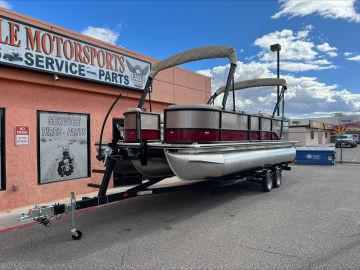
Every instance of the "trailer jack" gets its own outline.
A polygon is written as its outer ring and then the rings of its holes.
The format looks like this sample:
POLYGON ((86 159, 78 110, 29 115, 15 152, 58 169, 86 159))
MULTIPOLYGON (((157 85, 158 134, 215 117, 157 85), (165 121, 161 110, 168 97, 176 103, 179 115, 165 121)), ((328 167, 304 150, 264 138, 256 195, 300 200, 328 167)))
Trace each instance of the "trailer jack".
POLYGON ((23 222, 32 220, 38 222, 46 227, 50 227, 52 219, 60 215, 65 214, 71 214, 71 220, 72 226, 70 231, 71 235, 74 240, 79 240, 82 236, 82 232, 76 228, 75 216, 76 204, 76 198, 74 192, 71 192, 70 197, 70 204, 56 204, 52 206, 36 206, 32 209, 29 210, 28 214, 22 214, 19 219, 20 222, 23 222))

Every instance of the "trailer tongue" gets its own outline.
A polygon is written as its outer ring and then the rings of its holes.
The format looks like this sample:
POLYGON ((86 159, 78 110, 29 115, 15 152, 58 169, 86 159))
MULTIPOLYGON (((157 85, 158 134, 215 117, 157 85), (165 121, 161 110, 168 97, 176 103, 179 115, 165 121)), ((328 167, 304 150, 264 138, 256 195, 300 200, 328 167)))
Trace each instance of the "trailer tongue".
POLYGON ((252 80, 234 83, 234 75, 236 64, 236 52, 233 48, 221 46, 207 46, 193 49, 180 53, 159 62, 152 67, 148 80, 139 101, 138 108, 127 109, 124 113, 125 126, 124 130, 125 136, 124 140, 103 145, 102 139, 106 121, 112 109, 120 99, 120 94, 114 102, 105 117, 101 130, 97 158, 104 162, 105 168, 101 184, 87 184, 99 189, 98 195, 92 198, 75 199, 74 192, 70 197, 70 203, 36 207, 20 217, 20 221, 33 220, 48 226, 53 218, 62 214, 71 214, 72 220, 71 233, 74 240, 81 239, 82 233, 76 227, 74 214, 76 210, 102 205, 134 197, 195 188, 209 188, 236 183, 240 181, 255 181, 261 183, 263 191, 267 192, 281 185, 282 179, 281 170, 290 170, 288 164, 293 162, 295 155, 294 142, 284 140, 284 135, 288 126, 284 114, 284 106, 282 106, 282 117, 274 117, 274 113, 278 110, 280 102, 284 102, 284 96, 287 86, 285 80, 270 78, 252 80), (221 87, 212 95, 207 104, 191 105, 173 105, 164 110, 164 127, 161 126, 161 115, 151 111, 151 96, 152 82, 159 71, 187 62, 220 57, 228 58, 230 63, 229 73, 225 86, 221 87), (280 98, 276 104, 272 116, 257 114, 248 114, 236 111, 235 91, 265 86, 281 86, 280 98), (113 194, 106 194, 112 173, 119 171, 136 171, 142 174, 145 180, 140 184, 124 191, 113 194), (184 181, 181 185, 157 187, 153 185, 163 180, 175 176, 184 181), (226 107, 229 91, 233 92, 233 106, 232 111, 226 107), (145 98, 149 94, 150 113, 144 110, 145 98), (215 99, 223 93, 222 106, 215 106, 215 99))

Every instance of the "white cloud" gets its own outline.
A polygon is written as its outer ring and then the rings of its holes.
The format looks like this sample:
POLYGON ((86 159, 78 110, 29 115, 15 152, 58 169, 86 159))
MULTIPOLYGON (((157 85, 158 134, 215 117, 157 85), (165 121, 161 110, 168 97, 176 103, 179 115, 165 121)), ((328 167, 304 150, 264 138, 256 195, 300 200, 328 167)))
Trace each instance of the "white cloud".
POLYGON ((326 42, 320 45, 317 45, 318 50, 319 50, 323 52, 325 52, 336 51, 337 49, 336 47, 332 47, 326 42))
POLYGON ((12 7, 8 2, 4 0, 0 0, 0 7, 3 8, 8 9, 12 9, 12 7))
POLYGON ((312 64, 325 65, 331 64, 331 62, 326 59, 321 59, 317 60, 309 61, 308 63, 312 64))
POLYGON ((276 59, 275 53, 269 52, 269 48, 271 44, 277 43, 281 44, 281 60, 302 60, 306 59, 310 60, 315 58, 318 53, 314 49, 314 44, 306 40, 310 30, 306 30, 297 32, 293 32, 293 30, 285 29, 281 31, 276 31, 265 35, 255 40, 254 44, 262 48, 263 50, 262 56, 262 60, 267 61, 276 59))
POLYGON ((111 44, 115 44, 118 39, 120 35, 119 33, 108 28, 105 28, 88 26, 82 33, 83 34, 91 37, 97 39, 107 42, 111 44))
MULTIPOLYGON (((329 85, 320 81, 315 77, 296 77, 292 75, 286 75, 282 77, 288 81, 288 89, 286 93, 286 114, 290 116, 308 114, 315 112, 320 112, 324 114, 338 111, 347 112, 358 112, 360 109, 360 94, 355 94, 345 89, 339 89, 337 85, 329 85)), ((244 91, 239 91, 236 93, 237 107, 239 110, 243 110, 254 113, 259 111, 267 113, 271 113, 275 104, 276 96, 274 87, 264 87, 262 88, 251 89, 244 91)), ((271 72, 267 64, 254 62, 246 63, 239 62, 235 74, 235 81, 239 81, 257 78, 276 77, 271 72)), ((200 73, 209 75, 213 79, 212 88, 213 92, 219 87, 225 84, 230 65, 225 65, 206 70, 198 71, 200 73)), ((232 107, 232 100, 229 96, 228 107, 232 107)), ((222 98, 218 97, 216 101, 221 102, 222 98)))
POLYGON ((319 51, 326 53, 331 57, 336 57, 338 55, 336 51, 337 51, 337 48, 336 47, 332 47, 326 42, 322 44, 316 46, 319 51))
MULTIPOLYGON (((320 70, 333 69, 337 67, 334 65, 324 65, 318 63, 324 63, 319 60, 317 61, 307 63, 295 62, 285 62, 281 63, 281 69, 292 72, 302 72, 312 70, 320 70)), ((328 63, 327 59, 326 61, 325 59, 326 63, 328 63)))
POLYGON ((356 55, 356 56, 346 58, 349 60, 352 61, 360 62, 360 55, 356 55))
POLYGON ((332 51, 327 53, 330 57, 334 57, 338 56, 337 52, 334 52, 332 51))
MULTIPOLYGON (((287 80, 288 85, 288 89, 285 96, 286 102, 286 115, 289 117, 315 114, 320 115, 327 115, 335 112, 358 113, 360 110, 360 94, 356 94, 344 89, 339 88, 336 84, 327 84, 320 81, 317 77, 295 75, 295 73, 312 70, 321 70, 338 68, 330 60, 331 57, 338 53, 338 49, 323 41, 319 43, 313 42, 310 35, 313 27, 308 25, 304 30, 298 32, 287 29, 273 32, 265 35, 255 40, 254 44, 260 48, 260 52, 256 57, 251 57, 248 63, 241 62, 237 62, 237 66, 234 76, 236 81, 240 81, 257 78, 275 77, 276 59, 276 53, 269 53, 271 44, 280 43, 282 47, 281 52, 281 70, 291 71, 292 74, 281 75, 287 80)), ((242 91, 238 91, 236 95, 237 109, 246 111, 252 113, 256 113, 260 110, 264 113, 271 113, 275 105, 276 97, 276 87, 263 87, 242 91)), ((225 84, 229 70, 229 65, 215 67, 211 69, 201 70, 197 72, 206 75, 212 78, 212 92, 225 84)), ((227 106, 232 109, 232 99, 230 94, 227 106)), ((216 99, 216 103, 220 105, 222 100, 221 96, 216 99)), ((360 62, 360 55, 355 58, 360 62)))
POLYGON ((309 35, 313 28, 314 27, 310 25, 305 27, 305 29, 301 31, 294 31, 286 29, 269 33, 255 40, 254 45, 259 46, 261 49, 259 56, 260 61, 265 62, 272 62, 273 68, 277 55, 269 50, 270 45, 278 43, 281 45, 280 57, 282 62, 281 66, 282 70, 294 72, 300 72, 312 70, 318 70, 333 69, 337 67, 325 58, 328 57, 333 57, 337 56, 337 48, 331 46, 327 43, 320 44, 316 44, 310 39, 309 35))
POLYGON ((349 52, 345 52, 344 55, 346 57, 353 55, 355 53, 349 52))
POLYGON ((325 18, 338 19, 344 19, 350 21, 356 22, 360 22, 360 14, 357 13, 355 9, 355 4, 356 0, 279 0, 279 3, 281 3, 281 10, 271 17, 274 19, 279 18, 284 16, 293 17, 299 16, 301 17, 312 14, 316 14, 321 16, 325 18))

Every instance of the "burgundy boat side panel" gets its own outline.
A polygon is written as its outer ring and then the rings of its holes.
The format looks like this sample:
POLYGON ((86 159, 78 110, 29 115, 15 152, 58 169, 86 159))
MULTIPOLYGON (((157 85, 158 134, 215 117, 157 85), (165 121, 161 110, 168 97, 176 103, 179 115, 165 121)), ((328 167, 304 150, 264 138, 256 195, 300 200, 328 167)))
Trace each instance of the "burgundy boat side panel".
POLYGON ((158 130, 152 130, 146 129, 142 129, 141 132, 141 139, 144 140, 160 140, 160 131, 158 130))
POLYGON ((262 134, 262 140, 272 140, 272 132, 268 131, 263 131, 262 134))
POLYGON ((136 134, 136 129, 128 129, 130 130, 125 130, 124 133, 124 141, 129 142, 135 142, 137 141, 136 134))
POLYGON ((246 130, 222 130, 221 133, 221 141, 233 141, 248 140, 248 131, 246 130))
POLYGON ((165 141, 168 142, 188 142, 186 143, 195 142, 208 142, 219 141, 220 139, 220 131, 215 129, 166 129, 165 132, 165 141))
POLYGON ((250 134, 250 140, 260 140, 260 131, 251 131, 250 134))
MULTIPOLYGON (((141 140, 160 140, 160 131, 158 130, 147 130, 143 129, 145 130, 141 130, 141 140)), ((125 130, 125 136, 124 140, 127 142, 135 142, 137 141, 136 134, 136 129, 131 129, 133 130, 125 130)))
POLYGON ((279 140, 279 139, 278 135, 274 132, 272 134, 272 140, 279 140))

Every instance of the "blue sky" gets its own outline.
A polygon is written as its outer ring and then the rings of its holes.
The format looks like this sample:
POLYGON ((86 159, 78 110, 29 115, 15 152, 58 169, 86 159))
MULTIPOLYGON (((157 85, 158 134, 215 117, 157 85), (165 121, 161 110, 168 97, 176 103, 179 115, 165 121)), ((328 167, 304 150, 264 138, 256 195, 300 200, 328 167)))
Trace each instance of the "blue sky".
MULTIPOLYGON (((294 115, 303 114, 328 114, 338 111, 355 113, 360 111, 360 77, 358 71, 360 67, 360 0, 328 1, 324 0, 310 1, 295 0, 239 1, 61 1, 0 1, 0 5, 21 13, 79 32, 88 34, 155 58, 161 59, 182 50, 203 45, 229 45, 237 48, 239 61, 243 62, 238 68, 235 78, 239 80, 262 76, 273 76, 274 66, 272 55, 268 53, 268 45, 272 42, 280 42, 283 46, 282 74, 285 75, 293 89, 289 89, 288 102, 289 113, 294 115)), ((215 59, 186 64, 186 68, 211 76, 214 88, 222 84, 226 75, 226 59, 215 59)), ((251 94, 237 96, 244 109, 248 109, 261 100, 265 107, 270 106, 268 100, 273 101, 273 94, 262 91, 260 99, 251 94)))

